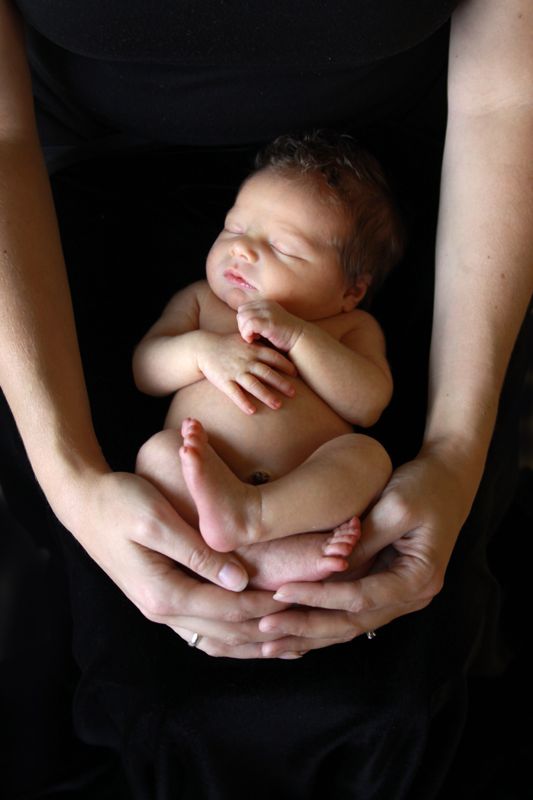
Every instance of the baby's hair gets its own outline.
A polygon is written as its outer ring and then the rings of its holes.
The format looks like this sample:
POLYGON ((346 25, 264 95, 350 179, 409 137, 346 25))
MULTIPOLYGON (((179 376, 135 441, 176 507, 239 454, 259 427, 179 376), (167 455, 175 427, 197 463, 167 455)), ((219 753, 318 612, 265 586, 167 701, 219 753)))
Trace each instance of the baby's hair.
POLYGON ((348 280, 352 285, 364 274, 371 276, 370 290, 374 291, 403 255, 405 243, 405 229, 388 183, 379 162, 358 144, 353 137, 333 131, 317 130, 298 135, 290 134, 280 136, 258 153, 255 160, 255 173, 267 169, 289 177, 301 177, 305 182, 311 179, 325 201, 340 204, 348 223, 347 236, 335 243, 338 248, 342 266, 348 280))

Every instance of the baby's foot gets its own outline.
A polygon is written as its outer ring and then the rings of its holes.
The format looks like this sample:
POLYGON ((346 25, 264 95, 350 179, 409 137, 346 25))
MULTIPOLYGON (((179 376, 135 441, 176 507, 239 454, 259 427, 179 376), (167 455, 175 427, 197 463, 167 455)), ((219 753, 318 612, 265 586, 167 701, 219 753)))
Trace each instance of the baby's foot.
POLYGON ((179 451, 184 479, 196 506, 198 512, 200 532, 205 540, 213 549, 223 552, 231 551, 241 544, 256 540, 260 537, 261 507, 259 491, 254 487, 240 481, 216 453, 209 444, 206 432, 199 421, 188 418, 183 421, 181 430, 183 445, 179 451))
POLYGON ((323 551, 325 555, 341 555, 348 558, 361 535, 361 525, 358 517, 354 516, 348 520, 335 528, 324 544, 323 551))
POLYGON ((246 568, 250 577, 249 587, 259 589, 276 590, 285 583, 304 581, 323 581, 336 574, 342 580, 341 573, 349 567, 348 558, 360 537, 361 530, 359 520, 355 517, 330 532, 322 533, 303 533, 280 539, 239 548, 236 552, 246 568))

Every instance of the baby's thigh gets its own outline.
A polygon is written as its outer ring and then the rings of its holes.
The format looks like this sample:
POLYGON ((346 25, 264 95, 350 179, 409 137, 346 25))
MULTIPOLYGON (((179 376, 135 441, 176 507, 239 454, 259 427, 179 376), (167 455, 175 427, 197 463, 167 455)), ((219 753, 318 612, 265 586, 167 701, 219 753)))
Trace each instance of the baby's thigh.
POLYGON ((143 444, 137 455, 135 470, 137 474, 154 484, 190 525, 196 526, 198 519, 196 509, 185 483, 183 477, 179 452, 183 440, 179 432, 174 429, 165 429, 155 434, 143 444))
POLYGON ((392 472, 392 463, 384 447, 375 439, 364 434, 352 433, 336 437, 318 448, 308 461, 318 459, 319 463, 323 463, 326 470, 332 476, 334 467, 336 480, 349 486, 352 493, 356 487, 361 495, 360 500, 369 500, 382 491, 389 479, 392 472))

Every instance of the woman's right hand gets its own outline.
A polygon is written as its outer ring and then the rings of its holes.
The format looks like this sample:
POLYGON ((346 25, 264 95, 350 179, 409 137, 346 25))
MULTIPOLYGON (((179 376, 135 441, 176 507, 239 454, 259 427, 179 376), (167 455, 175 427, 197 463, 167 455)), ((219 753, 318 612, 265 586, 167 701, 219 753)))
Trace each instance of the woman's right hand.
POLYGON ((280 603, 272 600, 272 592, 250 590, 242 592, 249 578, 236 557, 211 550, 205 543, 198 532, 187 524, 153 485, 139 476, 123 472, 107 472, 78 482, 69 492, 62 509, 56 509, 63 524, 70 529, 87 552, 149 620, 167 625, 189 642, 193 631, 207 638, 204 644, 199 640, 198 647, 215 656, 228 656, 240 658, 262 658, 261 643, 277 636, 259 632, 258 623, 262 616, 280 610, 280 603))

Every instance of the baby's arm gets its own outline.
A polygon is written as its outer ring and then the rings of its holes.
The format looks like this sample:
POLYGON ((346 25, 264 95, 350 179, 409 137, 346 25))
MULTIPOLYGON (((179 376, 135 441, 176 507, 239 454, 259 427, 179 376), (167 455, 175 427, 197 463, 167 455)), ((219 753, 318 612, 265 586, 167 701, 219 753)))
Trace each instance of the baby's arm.
POLYGON ((302 379, 342 417, 353 424, 366 427, 375 423, 390 400, 392 392, 392 379, 386 358, 384 336, 376 320, 368 313, 358 310, 345 313, 345 329, 339 340, 315 323, 302 320, 289 313, 271 301, 258 301, 239 308, 238 321, 242 337, 249 341, 251 337, 259 335, 268 339, 276 346, 288 352, 302 379))
POLYGON ((201 281, 193 284, 176 294, 166 307, 161 317, 148 332, 136 349, 133 360, 133 368, 136 384, 140 390, 152 395, 166 395, 205 378, 231 399, 244 413, 251 414, 257 409, 250 399, 250 394, 274 410, 280 408, 281 401, 273 389, 291 397, 295 390, 286 376, 295 374, 296 370, 289 360, 271 348, 245 343, 237 333, 222 334, 200 329, 201 312, 210 293, 207 283, 201 281))
POLYGON ((213 335, 199 329, 200 303, 203 282, 195 282, 174 295, 165 308, 161 316, 142 339, 135 351, 133 358, 133 369, 136 385, 143 392, 153 395, 165 395, 198 381, 204 377, 198 366, 198 354, 206 337, 213 335))

